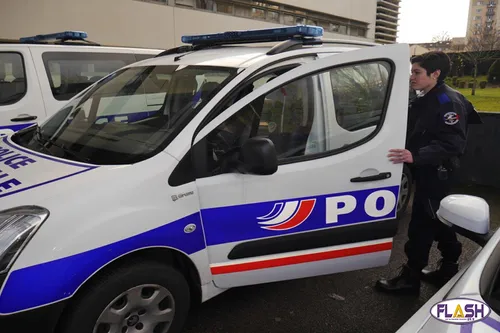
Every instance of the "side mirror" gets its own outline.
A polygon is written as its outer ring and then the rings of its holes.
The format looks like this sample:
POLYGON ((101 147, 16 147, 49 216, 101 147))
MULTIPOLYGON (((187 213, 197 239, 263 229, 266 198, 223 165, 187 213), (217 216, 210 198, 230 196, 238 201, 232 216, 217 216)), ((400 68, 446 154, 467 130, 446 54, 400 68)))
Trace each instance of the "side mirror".
POLYGON ((261 137, 256 137, 248 140, 244 143, 240 150, 240 160, 243 164, 245 170, 250 173, 262 175, 270 175, 276 172, 278 168, 277 155, 274 144, 270 139, 261 137))
POLYGON ((485 245, 492 235, 490 231, 490 221, 489 206, 485 200, 476 196, 464 195, 458 195, 456 194, 447 196, 441 201, 440 206, 437 212, 437 216, 441 222, 451 227, 458 233, 472 240, 481 246, 485 245))

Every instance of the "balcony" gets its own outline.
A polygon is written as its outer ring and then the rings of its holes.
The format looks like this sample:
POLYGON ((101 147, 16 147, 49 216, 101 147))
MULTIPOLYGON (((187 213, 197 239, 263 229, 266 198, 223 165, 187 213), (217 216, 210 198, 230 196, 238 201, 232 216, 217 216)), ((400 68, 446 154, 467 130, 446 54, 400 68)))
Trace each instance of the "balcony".
POLYGON ((396 33, 392 34, 385 33, 376 31, 375 34, 375 38, 380 38, 392 40, 393 39, 395 40, 397 36, 397 34, 396 33))
POLYGON ((381 5, 385 5, 387 7, 394 8, 392 9, 399 10, 400 6, 399 5, 399 0, 398 2, 397 0, 398 4, 395 3, 388 0, 378 0, 377 2, 377 6, 380 7, 381 5))
POLYGON ((389 15, 395 15, 395 16, 399 15, 399 11, 398 10, 394 10, 386 7, 378 6, 377 8, 377 12, 384 12, 388 14, 389 15))
POLYGON ((379 19, 381 19, 390 22, 396 23, 397 24, 399 18, 397 16, 393 16, 382 13, 377 13, 376 16, 377 21, 379 19))
POLYGON ((392 34, 390 33, 397 33, 398 31, 398 30, 394 28, 384 27, 386 26, 377 25, 376 28, 376 32, 392 34))
POLYGON ((379 26, 396 27, 397 29, 398 25, 397 23, 388 21, 384 19, 377 19, 376 21, 376 25, 379 26))

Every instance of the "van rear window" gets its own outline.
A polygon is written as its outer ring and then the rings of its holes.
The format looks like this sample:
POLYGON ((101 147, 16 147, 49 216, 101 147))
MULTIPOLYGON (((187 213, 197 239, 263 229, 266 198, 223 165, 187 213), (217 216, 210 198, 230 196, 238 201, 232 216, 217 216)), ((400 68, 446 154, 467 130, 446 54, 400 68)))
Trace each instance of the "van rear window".
POLYGON ((139 61, 134 54, 118 53, 102 53, 68 52, 46 52, 42 55, 47 75, 54 98, 60 101, 68 100, 94 83, 106 75, 127 65, 139 61))
POLYGON ((23 58, 21 54, 13 52, 0 52, 0 106, 14 104, 21 100, 26 93, 27 87, 23 58))

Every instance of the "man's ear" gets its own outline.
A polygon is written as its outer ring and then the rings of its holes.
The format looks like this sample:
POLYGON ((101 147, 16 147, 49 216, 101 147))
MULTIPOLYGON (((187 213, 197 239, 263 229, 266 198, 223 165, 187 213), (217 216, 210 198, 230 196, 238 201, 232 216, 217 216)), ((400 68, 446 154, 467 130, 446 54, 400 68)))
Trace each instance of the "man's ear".
POLYGON ((431 78, 437 80, 438 80, 439 77, 441 73, 441 70, 437 69, 439 70, 437 70, 432 73, 431 74, 431 78))

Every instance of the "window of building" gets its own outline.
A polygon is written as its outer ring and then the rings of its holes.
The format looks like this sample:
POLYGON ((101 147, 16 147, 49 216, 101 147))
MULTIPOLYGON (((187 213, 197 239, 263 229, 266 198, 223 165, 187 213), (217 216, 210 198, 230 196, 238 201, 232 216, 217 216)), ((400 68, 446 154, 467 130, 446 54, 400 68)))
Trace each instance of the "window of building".
POLYGON ((234 8, 233 5, 229 4, 229 3, 217 1, 216 6, 216 11, 220 13, 231 14, 235 13, 234 12, 234 8))
POLYGON ((366 32, 369 26, 363 22, 351 22, 347 19, 318 12, 310 11, 296 7, 280 5, 276 3, 264 1, 240 0, 175 0, 176 5, 232 15, 247 18, 266 21, 276 23, 282 23, 289 26, 294 26, 298 24, 308 24, 322 27, 327 31, 341 34, 366 37, 366 32), (349 26, 356 26, 350 33, 349 26))
POLYGON ((252 14, 251 7, 247 6, 236 5, 234 11, 234 15, 237 16, 241 17, 250 18, 252 14))
POLYGON ((26 93, 27 89, 27 85, 24 64, 23 58, 21 54, 12 52, 2 52, 0 55, 0 106, 4 105, 8 105, 16 103, 22 99, 26 93))
POLYGON ((478 13, 482 12, 482 9, 476 9, 477 14, 478 13))
POLYGON ((175 0, 175 4, 178 5, 192 7, 196 6, 195 5, 195 0, 175 0))
POLYGON ((265 20, 266 18, 266 11, 262 9, 256 8, 252 8, 251 13, 251 17, 255 19, 265 20))
POLYGON ((284 14, 284 24, 287 25, 294 25, 294 20, 295 22, 294 16, 286 14, 285 16, 284 14))
POLYGON ((272 11, 268 11, 267 14, 267 20, 273 22, 279 22, 279 16, 280 16, 279 12, 272 11))
POLYGON ((216 4, 214 0, 196 0, 196 8, 199 9, 213 11, 217 10, 216 9, 216 4))
POLYGON ((477 1, 476 5, 478 5, 479 6, 484 4, 484 2, 482 1, 477 1))

